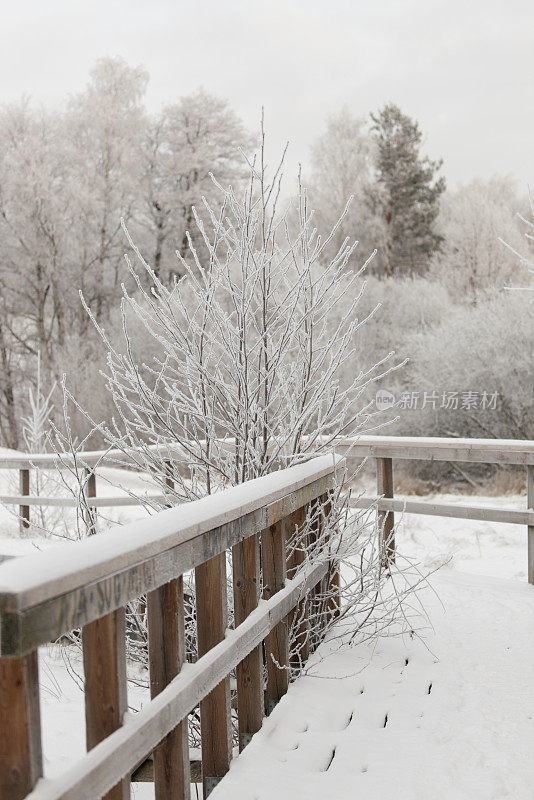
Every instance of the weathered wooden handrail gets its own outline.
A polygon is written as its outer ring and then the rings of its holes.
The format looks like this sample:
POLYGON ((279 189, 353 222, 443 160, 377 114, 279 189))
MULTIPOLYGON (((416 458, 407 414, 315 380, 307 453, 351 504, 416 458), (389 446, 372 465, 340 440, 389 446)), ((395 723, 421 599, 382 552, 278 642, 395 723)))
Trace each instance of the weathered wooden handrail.
MULTIPOLYGON (((50 497, 37 495, 33 496, 29 495, 0 495, 0 503, 7 505, 20 505, 43 507, 76 508, 80 505, 79 501, 74 497, 50 497)), ((147 495, 143 498, 130 496, 90 497, 86 498, 85 502, 89 507, 98 508, 108 508, 128 506, 140 506, 146 503, 155 502, 161 503, 169 501, 169 497, 161 494, 147 495)))
POLYGON ((461 504, 445 504, 428 501, 417 501, 389 498, 382 496, 372 497, 351 497, 349 503, 350 507, 364 509, 376 509, 380 511, 386 511, 461 519, 490 522, 516 524, 525 526, 534 526, 534 510, 528 510, 524 511, 512 509, 461 504))
POLYGON ((55 800, 129 797, 129 774, 153 751, 157 798, 189 797, 189 755, 187 745, 187 715, 200 701, 204 797, 227 771, 231 756, 228 672, 237 667, 238 713, 241 748, 261 724, 264 704, 270 709, 287 689, 287 669, 271 670, 272 663, 289 666, 287 615, 328 575, 329 565, 324 558, 286 581, 285 540, 304 519, 302 508, 326 508, 343 460, 338 456, 323 456, 194 502, 163 511, 148 520, 132 523, 51 551, 10 560, 0 566, 0 795, 3 800, 55 800), (37 646, 81 626, 84 658, 87 754, 68 773, 53 781, 38 780, 42 777, 37 646), (126 705, 125 604, 147 593, 151 701, 133 720, 122 726, 126 705), (182 574, 195 568, 199 660, 193 665, 185 664, 182 574), (236 629, 228 635, 226 608, 226 550, 233 551, 233 580, 236 629), (262 641, 267 662, 267 688, 263 698, 262 641), (259 558, 262 549, 264 602, 260 604, 259 558))
MULTIPOLYGON (((371 435, 363 435, 355 439, 345 437, 329 441, 329 449, 334 446, 337 453, 347 455, 416 459, 513 464, 534 464, 534 440, 476 439, 465 439, 453 437, 420 437, 371 435)), ((0 469, 30 469, 34 467, 45 469, 55 468, 62 463, 72 463, 75 457, 68 454, 59 455, 52 453, 28 454, 15 451, 0 456, 0 469)), ((125 463, 138 464, 134 452, 130 458, 127 451, 119 450, 83 451, 76 454, 76 461, 85 466, 125 463)), ((177 453, 182 451, 177 447, 173 450, 169 450, 169 458, 176 458, 177 453)), ((161 455, 160 448, 152 447, 161 455)), ((228 440, 228 447, 232 447, 232 441, 228 440)))

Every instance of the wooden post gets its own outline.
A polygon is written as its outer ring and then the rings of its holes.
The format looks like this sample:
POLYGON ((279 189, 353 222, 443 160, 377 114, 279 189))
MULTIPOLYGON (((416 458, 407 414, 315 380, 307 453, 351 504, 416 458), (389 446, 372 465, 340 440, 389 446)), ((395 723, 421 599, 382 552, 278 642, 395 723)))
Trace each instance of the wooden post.
MULTIPOLYGON (((185 644, 185 621, 183 591, 183 576, 180 577, 147 594, 150 678, 151 699, 155 697, 178 675, 186 657, 185 644)), ((187 717, 170 732, 154 751, 155 800, 190 800, 190 770, 187 717)))
MULTIPOLYGON (((263 670, 262 649, 261 645, 252 650, 238 665, 236 671, 237 681, 239 745, 240 751, 247 745, 253 735, 261 728, 263 717, 263 670)), ((258 605, 260 588, 260 547, 258 535, 252 535, 232 548, 233 567, 234 620, 237 628, 258 605)))
MULTIPOLYGON (((286 532, 286 545, 290 541, 297 546, 288 556, 287 575, 289 579, 293 578, 301 564, 305 561, 306 555, 305 549, 307 544, 303 538, 305 534, 303 530, 306 519, 306 507, 301 507, 287 517, 284 521, 286 532)), ((297 668, 306 662, 309 656, 309 639, 308 616, 309 607, 308 598, 304 597, 289 615, 289 629, 293 627, 294 620, 297 620, 295 632, 295 643, 297 651, 290 660, 292 667, 297 668)))
MULTIPOLYGON (((534 586, 534 526, 530 525, 527 530, 528 544, 528 582, 534 586)), ((529 510, 534 510, 534 465, 527 465, 527 506, 529 510)))
MULTIPOLYGON (((91 749, 121 726, 127 707, 125 608, 121 608, 86 625, 82 631, 83 655, 85 678, 85 705, 87 750, 91 749)), ((105 795, 105 800, 128 800, 130 796, 130 777, 126 777, 105 795)))
MULTIPOLYGON (((20 493, 22 496, 30 496, 30 469, 20 469, 19 473, 20 493)), ((23 533, 30 525, 30 507, 26 505, 21 505, 19 508, 19 520, 20 532, 23 533)))
POLYGON ((5 800, 21 800, 29 794, 43 773, 42 762, 40 709, 39 698, 38 655, 36 650, 21 658, 0 658, 0 799, 5 800))
MULTIPOLYGON (((204 798, 206 798, 229 769, 232 754, 231 739, 231 713, 229 676, 216 686, 200 703, 203 783, 204 798)), ((197 641, 199 658, 224 639, 227 624, 227 612, 226 553, 223 552, 197 567, 195 573, 197 616, 197 641)))
MULTIPOLYGON (((378 511, 378 526, 381 558, 385 567, 390 563, 395 563, 394 515, 392 511, 388 512, 378 511)), ((387 498, 393 498, 393 467, 391 458, 377 458, 377 494, 387 498)))
MULTIPOLYGON (((266 713, 270 714, 283 695, 287 692, 289 680, 289 673, 288 620, 285 619, 273 628, 265 639, 264 643, 267 674, 267 684, 265 696, 265 703, 266 713)), ((267 600, 284 587, 286 576, 286 564, 285 535, 283 521, 280 521, 261 532, 261 541, 263 580, 263 598, 267 600)))
MULTIPOLYGON (((86 499, 96 497, 96 475, 94 469, 85 468, 86 481, 85 494, 86 499)), ((97 532, 96 527, 96 510, 88 506, 86 513, 87 516, 86 521, 87 535, 93 535, 97 532)))

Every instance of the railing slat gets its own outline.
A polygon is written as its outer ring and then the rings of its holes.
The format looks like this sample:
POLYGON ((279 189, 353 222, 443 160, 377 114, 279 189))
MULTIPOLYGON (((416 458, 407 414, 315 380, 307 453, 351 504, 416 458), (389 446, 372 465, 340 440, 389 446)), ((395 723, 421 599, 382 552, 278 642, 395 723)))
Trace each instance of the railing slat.
POLYGON ((39 696, 38 655, 35 651, 21 658, 0 658, 0 797, 4 800, 22 800, 33 788, 43 773, 41 742, 41 730, 39 696))
MULTIPOLYGON (((385 565, 395 561, 394 515, 391 511, 388 512, 378 511, 378 526, 381 557, 385 565)), ((387 498, 393 498, 393 467, 391 458, 376 458, 377 480, 377 494, 387 498)))
MULTIPOLYGON (((20 492, 22 497, 29 496, 30 494, 30 469, 20 469, 19 474, 19 478, 20 492)), ((19 506, 19 523, 21 534, 30 527, 30 506, 24 503, 19 506)))
MULTIPOLYGON (((287 692, 289 680, 288 668, 289 664, 288 629, 288 620, 284 619, 275 626, 266 637, 264 643, 267 674, 267 683, 265 699, 266 714, 270 714, 283 695, 287 692)), ((284 588, 286 577, 286 559, 284 526, 282 520, 262 531, 261 536, 262 564, 263 576, 263 598, 268 601, 278 592, 284 588)))
POLYGON ((86 517, 85 522, 88 536, 95 535, 97 531, 96 520, 96 511, 92 510, 87 501, 96 497, 96 474, 94 470, 86 468, 85 471, 86 482, 84 490, 85 502, 87 507, 85 511, 86 517))
MULTIPOLYGON (((330 558, 329 569, 327 577, 324 582, 326 589, 326 608, 329 621, 339 616, 341 607, 341 578, 338 561, 335 557, 334 548, 336 545, 331 529, 328 543, 330 558)), ((323 503, 323 521, 332 514, 334 506, 331 494, 327 493, 321 498, 323 503)))
MULTIPOLYGON (((309 599, 310 609, 310 652, 314 652, 320 643, 326 622, 325 583, 324 580, 310 591, 309 599)), ((322 550, 321 557, 325 558, 324 523, 324 506, 328 501, 328 495, 323 495, 310 503, 311 522, 309 536, 310 558, 315 559, 318 554, 318 547, 322 550)))
MULTIPOLYGON (((156 697, 178 674, 185 660, 185 622, 183 592, 183 576, 180 577, 149 593, 147 597, 150 679, 151 698, 156 697)), ((183 722, 179 723, 154 750, 155 800, 190 800, 190 770, 187 717, 183 722)))
MULTIPOLYGON (((248 743, 253 734, 261 728, 263 716, 263 669, 262 646, 255 647, 236 667, 238 706, 239 747, 241 751, 248 743)), ((233 576, 234 616, 236 627, 243 622, 246 618, 258 605, 260 593, 260 545, 259 536, 255 534, 232 548, 233 576)))
MULTIPOLYGON (((225 677, 200 703, 201 725, 202 763, 204 799, 205 799, 228 770, 232 756, 231 737, 231 713, 229 677, 225 677)), ((197 620, 197 638, 198 654, 200 658, 224 639, 228 622, 227 609, 226 553, 224 552, 196 567, 195 574, 197 620)))
MULTIPOLYGON (((125 609, 121 608, 83 627, 82 635, 85 689, 86 743, 89 751, 120 727, 127 709, 125 609)), ((128 800, 130 796, 130 785, 129 778, 124 778, 106 794, 104 800, 128 800)))

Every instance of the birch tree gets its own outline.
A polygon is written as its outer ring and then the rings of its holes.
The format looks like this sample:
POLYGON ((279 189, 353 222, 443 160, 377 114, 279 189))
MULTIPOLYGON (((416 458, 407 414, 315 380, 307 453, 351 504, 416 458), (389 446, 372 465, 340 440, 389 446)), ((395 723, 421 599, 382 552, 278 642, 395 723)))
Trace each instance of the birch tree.
POLYGON ((25 103, 5 108, 0 116, 0 226, 3 238, 3 258, 0 280, 6 311, 3 321, 5 346, 12 342, 22 360, 20 367, 24 370, 24 360, 41 352, 44 372, 49 378, 58 370, 54 355, 56 343, 63 344, 65 337, 66 290, 70 274, 68 269, 66 248, 71 217, 65 193, 65 176, 58 139, 59 121, 56 115, 31 111, 25 103))
POLYGON ((91 301, 97 319, 103 321, 116 300, 122 278, 123 248, 120 221, 121 217, 129 222, 139 208, 141 168, 141 143, 145 125, 145 113, 142 103, 149 75, 140 67, 130 67, 121 59, 101 59, 95 64, 85 91, 71 99, 64 122, 64 134, 69 165, 69 199, 75 213, 75 225, 71 242, 71 255, 75 271, 73 283, 76 292, 81 289, 91 301))

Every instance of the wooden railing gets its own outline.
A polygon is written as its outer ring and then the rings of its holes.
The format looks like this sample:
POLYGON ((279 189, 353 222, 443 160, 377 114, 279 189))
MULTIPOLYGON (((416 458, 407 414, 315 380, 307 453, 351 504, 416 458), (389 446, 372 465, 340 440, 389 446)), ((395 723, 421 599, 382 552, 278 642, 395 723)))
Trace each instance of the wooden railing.
MULTIPOLYGON (((46 507, 75 508, 80 505, 77 497, 30 495, 31 482, 31 472, 71 468, 82 469, 85 473, 86 487, 84 505, 89 508, 110 508, 132 506, 142 506, 146 500, 130 495, 97 497, 95 472, 99 467, 110 466, 131 467, 141 469, 134 457, 130 458, 126 452, 114 450, 102 450, 100 451, 85 451, 77 453, 75 458, 69 454, 40 453, 32 454, 13 452, 0 456, 0 470, 18 471, 20 494, 16 495, 0 495, 0 504, 19 507, 19 519, 21 532, 30 527, 32 507, 46 507)), ((148 500, 154 502, 164 502, 169 499, 164 494, 153 494, 147 495, 148 500)), ((169 458, 173 458, 177 453, 169 452, 169 458)))
POLYGON ((357 440, 344 440, 336 443, 336 452, 344 455, 348 461, 353 460, 360 462, 365 457, 375 458, 377 467, 377 497, 352 497, 351 506, 358 508, 377 507, 379 522, 378 527, 383 540, 383 547, 387 551, 387 557, 394 560, 395 552, 394 525, 394 512, 399 512, 465 519, 519 524, 527 526, 527 574, 529 583, 534 585, 534 441, 378 436, 363 436, 357 440), (476 506, 471 504, 445 504, 421 501, 395 500, 393 488, 393 459, 461 462, 524 466, 527 495, 526 511, 476 506))
MULTIPOLYGON (((377 497, 356 497, 351 500, 352 507, 365 508, 376 507, 379 513, 379 523, 384 547, 390 560, 395 558, 394 512, 399 512, 522 525, 527 526, 527 571, 529 583, 534 584, 534 441, 520 440, 476 439, 388 436, 362 436, 357 439, 339 439, 332 443, 337 453, 343 455, 347 461, 359 463, 364 458, 375 458, 377 465, 377 497), (446 504, 417 501, 395 500, 393 496, 393 459, 440 461, 460 463, 525 466, 528 507, 523 511, 465 504, 446 504)), ((76 498, 46 497, 30 496, 30 469, 52 469, 62 462, 55 454, 28 455, 16 453, 0 457, 0 469, 19 470, 21 495, 0 496, 0 502, 10 505, 18 505, 21 528, 30 526, 30 510, 32 506, 77 506, 76 498)), ((87 471, 87 489, 85 503, 90 508, 97 508, 141 505, 143 501, 134 496, 97 497, 94 470, 97 466, 127 462, 128 455, 121 451, 92 451, 78 454, 79 461, 87 471)), ((151 501, 165 501, 164 495, 152 495, 151 501)), ((62 456, 62 461, 68 461, 68 456, 62 456)))
MULTIPOLYGON (((236 668, 239 739, 241 749, 259 728, 265 711, 276 704, 288 687, 288 616, 312 591, 330 598, 338 580, 327 558, 312 560, 301 570, 294 552, 287 563, 285 545, 288 534, 305 529, 306 513, 318 515, 309 528, 317 538, 343 459, 338 456, 323 456, 197 501, 163 511, 148 519, 121 526, 61 548, 15 559, 0 565, 0 797, 4 800, 88 800, 104 796, 110 800, 129 797, 131 773, 153 752, 156 798, 166 800, 189 797, 190 771, 186 717, 200 703, 204 797, 227 772, 231 758, 229 673, 236 668), (87 754, 58 779, 42 780, 38 647, 76 629, 81 629, 84 661, 87 754), (126 705, 125 605, 145 593, 147 601, 151 701, 123 725, 126 705), (198 662, 185 665, 183 574, 195 569, 198 662), (232 549, 235 630, 227 631, 226 551, 232 549), (264 602, 260 600, 260 556, 264 602), (268 675, 265 693, 263 687, 263 664, 268 675)), ((336 598, 321 611, 320 628, 336 613, 336 598)), ((303 659, 309 645, 304 635, 303 659)))

